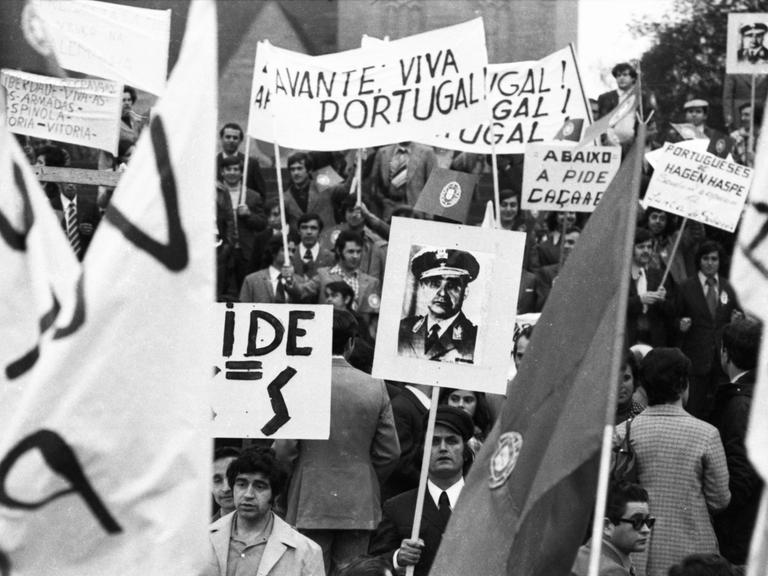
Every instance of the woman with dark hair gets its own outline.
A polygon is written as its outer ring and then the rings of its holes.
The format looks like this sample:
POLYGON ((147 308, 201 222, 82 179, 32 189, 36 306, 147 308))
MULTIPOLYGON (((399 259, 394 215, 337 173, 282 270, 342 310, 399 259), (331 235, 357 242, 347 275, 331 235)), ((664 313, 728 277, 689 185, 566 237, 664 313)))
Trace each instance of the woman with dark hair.
POLYGON ((444 388, 440 390, 439 403, 461 408, 471 416, 474 426, 474 434, 467 443, 475 456, 478 452, 482 444, 493 425, 493 421, 485 393, 467 390, 448 388, 444 388))
POLYGON ((619 376, 617 399, 617 406, 615 422, 617 425, 640 414, 646 407, 634 401, 634 394, 639 384, 638 364, 635 356, 628 348, 625 352, 619 376))
POLYGON ((692 363, 690 398, 687 408, 690 413, 699 418, 706 419, 713 408, 714 396, 720 379, 726 380, 720 366, 719 355, 721 333, 724 326, 742 315, 734 290, 729 283, 719 272, 725 255, 721 245, 713 241, 705 241, 698 248, 695 257, 698 272, 683 283, 678 291, 675 303, 675 320, 674 325, 678 332, 678 344, 683 353, 689 357, 692 363))
MULTIPOLYGON (((669 263, 672 256, 674 245, 681 233, 677 224, 677 219, 674 215, 660 209, 649 207, 637 226, 649 229, 653 241, 651 258, 648 267, 664 272, 669 263)), ((683 231, 677 250, 674 255, 669 273, 675 287, 679 286, 688 278, 696 273, 695 253, 700 243, 704 238, 704 229, 703 225, 694 221, 688 221, 683 231)))
MULTIPOLYGON (((648 549, 635 561, 648 576, 666 576, 668 567, 695 552, 718 553, 718 546, 710 516, 726 508, 730 500, 729 479, 723 446, 716 428, 692 416, 683 408, 688 395, 688 378, 692 363, 678 348, 662 348, 652 349, 642 361, 641 371, 649 402, 649 407, 635 418, 631 430, 630 444, 635 452, 639 483, 649 492, 650 512, 658 519, 648 549)), ((621 438, 625 432, 620 428, 617 432, 621 438)))

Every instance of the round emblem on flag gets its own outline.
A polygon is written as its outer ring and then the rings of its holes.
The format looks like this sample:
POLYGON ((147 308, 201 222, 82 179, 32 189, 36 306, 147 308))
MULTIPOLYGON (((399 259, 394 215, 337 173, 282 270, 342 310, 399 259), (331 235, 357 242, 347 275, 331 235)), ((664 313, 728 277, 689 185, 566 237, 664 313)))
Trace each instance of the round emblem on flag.
POLYGON ((445 185, 441 191, 439 198, 439 201, 442 207, 449 208, 455 205, 460 200, 462 192, 461 187, 457 182, 451 181, 445 185))
POLYGON ((565 137, 569 136, 573 133, 575 128, 573 122, 569 121, 567 121, 564 126, 563 129, 563 136, 566 136, 565 137))
POLYGON ((502 434, 499 439, 497 446, 490 460, 490 471, 489 488, 494 489, 503 486, 511 474, 515 466, 523 444, 523 438, 521 434, 517 432, 512 431, 502 434))
POLYGON ((370 308, 375 310, 379 309, 380 305, 380 299, 378 295, 374 293, 373 293, 368 296, 368 304, 370 308))
POLYGON ((316 179, 317 184, 323 186, 328 186, 330 183, 330 179, 327 174, 319 174, 316 179))

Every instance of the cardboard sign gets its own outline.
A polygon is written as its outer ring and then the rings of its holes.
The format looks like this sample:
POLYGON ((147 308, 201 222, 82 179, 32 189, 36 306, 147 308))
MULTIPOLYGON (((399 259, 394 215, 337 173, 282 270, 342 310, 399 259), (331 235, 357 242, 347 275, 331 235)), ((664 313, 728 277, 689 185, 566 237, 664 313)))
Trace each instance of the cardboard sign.
POLYGON ((422 141, 439 147, 478 153, 491 153, 494 141, 496 154, 524 153, 527 145, 554 140, 568 118, 585 120, 590 118, 588 101, 583 92, 576 61, 572 47, 566 47, 538 61, 534 61, 489 65, 486 79, 489 104, 494 122, 492 128, 488 123, 489 114, 479 123, 459 123, 458 119, 434 138, 422 141))
POLYGON ((496 393, 504 393, 515 322, 510 320, 509 311, 516 307, 525 241, 524 233, 394 217, 392 225, 373 368, 373 376, 408 382, 496 393))
POLYGON ((11 132, 101 149, 117 155, 122 91, 122 85, 112 81, 99 79, 61 79, 5 69, 0 74, 0 82, 6 91, 6 124, 11 132))
POLYGON ((768 74, 768 43, 766 39, 768 28, 768 13, 728 13, 726 57, 726 74, 768 74))
POLYGON ((271 115, 275 121, 249 121, 249 133, 256 138, 269 141, 278 140, 282 146, 315 150, 334 150, 382 145, 405 140, 426 141, 444 130, 446 124, 470 125, 488 116, 484 93, 483 70, 488 61, 482 19, 478 18, 465 23, 370 47, 317 57, 308 56, 262 43, 258 47, 251 104, 251 116, 271 115))
POLYGON ((590 146, 577 149, 554 144, 539 144, 530 146, 526 149, 522 191, 522 209, 531 210, 593 212, 619 168, 621 160, 621 151, 620 147, 600 146, 590 146))
POLYGON ((212 437, 318 439, 328 439, 330 427, 332 307, 323 305, 245 304, 222 304, 217 305, 219 319, 218 330, 220 346, 218 350, 210 396, 212 412, 212 437))
POLYGON ((143 89, 157 95, 162 93, 166 83, 170 34, 171 10, 155 10, 112 3, 83 0, 31 0, 23 15, 23 29, 28 42, 40 52, 47 55, 53 52, 58 63, 63 68, 114 80, 143 89))
POLYGON ((706 152, 700 152, 669 143, 665 143, 661 154, 656 157, 653 175, 644 199, 646 206, 656 208, 732 232, 736 229, 747 197, 753 172, 751 168, 722 159, 706 152))

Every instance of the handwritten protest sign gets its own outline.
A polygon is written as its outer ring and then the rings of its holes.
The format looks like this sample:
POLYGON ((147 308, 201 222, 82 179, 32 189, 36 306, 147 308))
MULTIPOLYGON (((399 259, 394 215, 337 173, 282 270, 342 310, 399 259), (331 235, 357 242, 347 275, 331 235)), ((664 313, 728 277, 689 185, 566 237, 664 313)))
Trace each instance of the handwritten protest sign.
POLYGON ((593 212, 620 166, 621 152, 619 147, 599 146, 584 147, 577 149, 554 144, 538 144, 528 146, 525 155, 522 195, 522 209, 530 210, 593 212))
POLYGON ((717 157, 709 153, 692 150, 667 142, 662 149, 662 154, 656 156, 653 176, 644 199, 646 206, 657 208, 722 229, 733 232, 737 225, 747 197, 753 173, 752 169, 717 157))
MULTIPOLYGON (((264 84, 253 86, 251 114, 265 111, 274 117, 276 126, 280 127, 278 141, 283 146, 319 150, 333 150, 381 145, 404 140, 425 141, 444 131, 448 117, 451 124, 470 125, 488 116, 484 93, 483 69, 488 62, 482 18, 465 23, 370 47, 317 57, 308 56, 262 43, 258 48, 257 61, 259 66, 253 77, 264 84)), ((269 123, 249 122, 250 135, 256 138, 275 141, 275 132, 269 123)))
POLYGON ((46 55, 53 53, 59 65, 64 68, 114 80, 161 95, 166 83, 170 34, 171 10, 155 10, 112 3, 83 0, 33 0, 24 11, 23 26, 26 38, 37 50, 46 55))
POLYGON ((218 305, 220 345, 217 355, 210 397, 212 412, 212 436, 217 437, 320 439, 328 439, 330 422, 332 307, 324 306, 229 303, 218 305))
POLYGON ((6 123, 11 132, 102 149, 117 154, 122 86, 114 81, 98 79, 60 79, 4 69, 0 74, 0 81, 6 92, 6 123))

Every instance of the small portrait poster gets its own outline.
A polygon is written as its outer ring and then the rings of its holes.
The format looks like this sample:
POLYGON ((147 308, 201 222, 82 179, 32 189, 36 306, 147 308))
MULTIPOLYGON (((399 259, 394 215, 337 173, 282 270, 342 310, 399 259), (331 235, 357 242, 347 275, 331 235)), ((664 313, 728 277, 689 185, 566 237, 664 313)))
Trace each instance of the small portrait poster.
POLYGON ((766 34, 768 30, 768 13, 729 13, 728 18, 728 28, 726 58, 726 74, 768 74, 768 45, 766 41, 766 34))
POLYGON ((494 393, 504 393, 515 324, 515 314, 525 242, 525 233, 393 217, 373 367, 373 376, 411 383, 434 385, 494 393))

